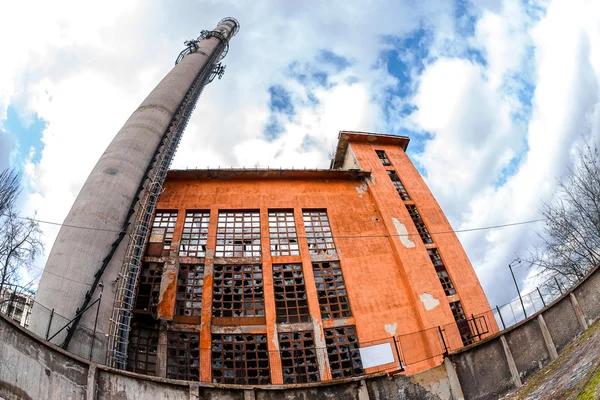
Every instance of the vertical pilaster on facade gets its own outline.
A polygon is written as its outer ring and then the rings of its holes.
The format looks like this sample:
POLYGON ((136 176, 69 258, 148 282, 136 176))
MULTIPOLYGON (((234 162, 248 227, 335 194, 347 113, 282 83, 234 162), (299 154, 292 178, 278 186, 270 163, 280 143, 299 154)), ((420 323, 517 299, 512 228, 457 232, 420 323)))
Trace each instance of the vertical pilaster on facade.
POLYGON ((359 381, 358 392, 358 400, 370 400, 370 399, 367 386, 365 380, 361 380, 359 381))
POLYGON ((514 386, 517 388, 523 385, 515 362, 508 344, 504 335, 503 334, 500 338, 503 347, 507 362, 512 378, 514 386))
POLYGON ((200 386, 198 383, 194 382, 190 382, 189 385, 189 400, 201 400, 200 393, 200 386))
POLYGON ((332 379, 326 347, 326 343, 325 338, 317 293, 312 264, 306 237, 306 231, 303 222, 303 214, 301 208, 294 208, 294 217, 296 224, 301 258, 309 311, 313 325, 314 335, 314 342, 317 358, 319 365, 320 379, 324 381, 332 379))
POLYGON ((276 323, 276 314, 275 297, 273 281, 273 269, 270 251, 270 239, 268 210, 263 208, 260 212, 261 230, 261 243, 263 284, 267 338, 269 354, 269 360, 271 375, 271 384, 283 384, 283 376, 281 360, 279 349, 279 341, 276 323))
POLYGON ((574 294, 571 292, 569 295, 573 308, 581 327, 584 331, 588 329, 588 325, 582 310, 574 294))
POLYGON ((156 375, 159 377, 166 378, 167 374, 168 340, 168 323, 165 321, 160 321, 159 328, 158 336, 158 340, 156 360, 156 375))
POLYGON ((160 295, 158 301, 157 313, 159 319, 172 321, 174 313, 177 288, 177 284, 179 269, 179 249, 185 217, 185 209, 179 209, 177 215, 177 219, 174 230, 173 238, 169 254, 164 262, 160 288, 160 295))
POLYGON ((212 378, 212 365, 211 354, 212 336, 211 332, 213 287, 214 277, 214 257, 216 245, 216 239, 218 220, 218 208, 211 208, 205 259, 204 270, 204 276, 202 300, 202 306, 200 332, 200 347, 201 351, 200 362, 200 382, 211 382, 212 378))
POLYGON ((97 383, 96 382, 98 373, 97 372, 97 365, 94 363, 90 363, 88 367, 87 383, 86 390, 86 396, 85 400, 96 400, 97 397, 96 394, 97 383))
POLYGON ((444 360, 444 364, 448 377, 452 399, 453 400, 464 400, 464 396, 461 385, 460 386, 460 381, 456 372, 454 365, 450 359, 446 357, 444 360))
POLYGON ((546 324, 542 314, 537 317, 544 341, 549 353, 551 360, 555 360, 559 357, 554 343, 546 324))

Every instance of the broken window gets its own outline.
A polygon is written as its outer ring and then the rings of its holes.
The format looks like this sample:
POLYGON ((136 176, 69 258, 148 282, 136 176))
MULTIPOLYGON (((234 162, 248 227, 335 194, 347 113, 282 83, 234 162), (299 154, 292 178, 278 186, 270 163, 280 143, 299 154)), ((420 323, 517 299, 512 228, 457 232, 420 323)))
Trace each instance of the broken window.
POLYGON ((200 350, 199 333, 194 332, 168 331, 167 356, 167 378, 173 379, 199 381, 200 361, 200 350))
POLYGON ((377 155, 381 162, 384 166, 390 166, 392 165, 387 156, 384 150, 375 150, 377 155))
POLYGON ((312 263, 315 281, 322 319, 348 318, 352 316, 348 298, 340 265, 338 261, 333 261, 329 262, 324 262, 312 263))
POLYGON ((428 253, 437 273, 443 288, 447 296, 456 294, 456 291, 451 280, 437 248, 430 248, 432 249, 427 249, 428 253))
POLYGON ((344 378, 363 374, 364 372, 360 355, 358 341, 355 328, 354 326, 347 326, 343 327, 324 329, 326 345, 332 378, 333 379, 344 378))
POLYGON ((270 384, 270 376, 269 357, 266 334, 212 334, 212 378, 214 383, 235 384, 270 384))
POLYGON ((176 300, 176 310, 175 314, 179 316, 200 318, 202 310, 202 298, 204 278, 204 265, 180 265, 178 277, 176 300))
POLYGON ((140 273, 135 309, 138 310, 147 311, 156 314, 157 310, 156 309, 160 293, 160 289, 163 267, 163 263, 143 263, 140 273))
POLYGON ((328 254, 332 255, 336 254, 336 251, 331 230, 326 211, 324 210, 303 210, 303 218, 306 231, 306 235, 310 254, 328 254))
POLYGON ((396 172, 394 171, 387 171, 388 174, 393 184, 401 198, 401 199, 406 201, 411 200, 410 196, 409 196, 407 191, 396 172))
POLYGON ((242 211, 238 212, 230 211, 221 211, 218 216, 217 239, 215 257, 260 257, 261 253, 261 245, 260 216, 258 211, 242 211))
POLYGON ((206 253, 206 248, 208 233, 209 220, 210 216, 208 211, 204 212, 187 212, 184 223, 183 231, 180 246, 179 256, 200 257, 205 257, 206 253))
POLYGON ((277 322, 289 323, 306 322, 310 320, 306 291, 302 268, 301 264, 285 264, 281 265, 273 265, 273 276, 277 322))
POLYGON ((162 243, 162 250, 166 251, 170 251, 172 241, 177 217, 177 211, 170 212, 168 211, 157 211, 153 223, 149 243, 162 243))
POLYGON ((299 255, 299 248, 293 212, 291 211, 269 211, 269 222, 270 242, 271 256, 295 256, 299 255))
POLYGON ((215 264, 214 269, 213 292, 213 317, 264 317, 265 313, 264 306, 263 281, 262 269, 261 265, 221 265, 215 264))
POLYGON ((315 348, 313 336, 313 331, 301 331, 297 332, 285 332, 279 333, 279 344, 283 375, 283 384, 289 384, 313 382, 318 382, 320 379, 318 363, 315 348))
POLYGON ((460 301, 450 302, 450 307, 455 320, 464 346, 474 343, 473 335, 467 318, 463 309, 460 301))
POLYGON ((154 326, 143 326, 133 321, 129 337, 129 343, 127 349, 128 354, 127 361, 127 370, 138 373, 147 375, 156 376, 157 351, 158 347, 158 329, 154 326))
POLYGON ((433 242, 432 238, 415 205, 407 204, 406 203, 406 207, 413 222, 422 240, 426 244, 432 244, 433 242))

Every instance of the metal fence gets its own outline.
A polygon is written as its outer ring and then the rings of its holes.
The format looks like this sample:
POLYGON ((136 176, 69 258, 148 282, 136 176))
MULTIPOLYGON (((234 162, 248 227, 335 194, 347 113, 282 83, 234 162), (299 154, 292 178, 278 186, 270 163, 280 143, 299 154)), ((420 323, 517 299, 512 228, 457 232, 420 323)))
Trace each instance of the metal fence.
MULTIPOLYGON (((0 294, 0 312, 24 328, 33 333, 56 345, 61 346, 74 319, 65 317, 35 301, 33 292, 18 290, 21 288, 16 285, 5 284, 5 287, 0 294), (36 319, 32 322, 30 316, 34 308, 36 311, 36 319)), ((92 358, 92 350, 98 337, 95 331, 87 328, 80 325, 77 330, 82 334, 89 338, 89 348, 79 348, 70 352, 80 357, 91 360, 92 358)))

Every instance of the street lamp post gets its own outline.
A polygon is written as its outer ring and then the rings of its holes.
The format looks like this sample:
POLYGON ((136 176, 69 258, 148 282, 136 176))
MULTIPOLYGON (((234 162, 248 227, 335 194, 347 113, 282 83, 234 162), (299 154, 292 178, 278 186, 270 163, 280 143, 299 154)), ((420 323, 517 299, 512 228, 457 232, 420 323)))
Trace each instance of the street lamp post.
POLYGON ((518 264, 521 263, 521 259, 515 259, 509 264, 509 268, 519 297, 523 310, 525 318, 527 318, 527 314, 525 308, 520 292, 518 285, 513 272, 512 267, 515 262, 518 264))

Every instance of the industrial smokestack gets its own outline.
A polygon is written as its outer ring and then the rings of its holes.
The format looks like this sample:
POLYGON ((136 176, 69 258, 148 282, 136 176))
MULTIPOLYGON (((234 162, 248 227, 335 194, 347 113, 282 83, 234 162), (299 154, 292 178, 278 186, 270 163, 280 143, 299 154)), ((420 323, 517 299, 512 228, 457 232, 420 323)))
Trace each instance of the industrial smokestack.
POLYGON ((225 18, 211 31, 203 31, 198 39, 184 42, 187 47, 178 57, 175 66, 156 87, 129 118, 102 155, 83 186, 61 228, 51 251, 40 282, 31 318, 31 327, 39 336, 51 336, 69 321, 58 317, 74 318, 73 323, 51 340, 75 353, 87 357, 90 353, 90 333, 95 325, 96 307, 87 310, 99 297, 98 285, 103 281, 106 291, 97 313, 97 330, 93 360, 100 362, 108 361, 113 366, 124 368, 135 292, 143 252, 149 232, 148 228, 165 176, 190 115, 205 85, 225 71, 220 62, 227 53, 230 39, 239 31, 239 23, 233 18, 225 18), (54 309, 54 317, 49 332, 47 310, 54 309))

